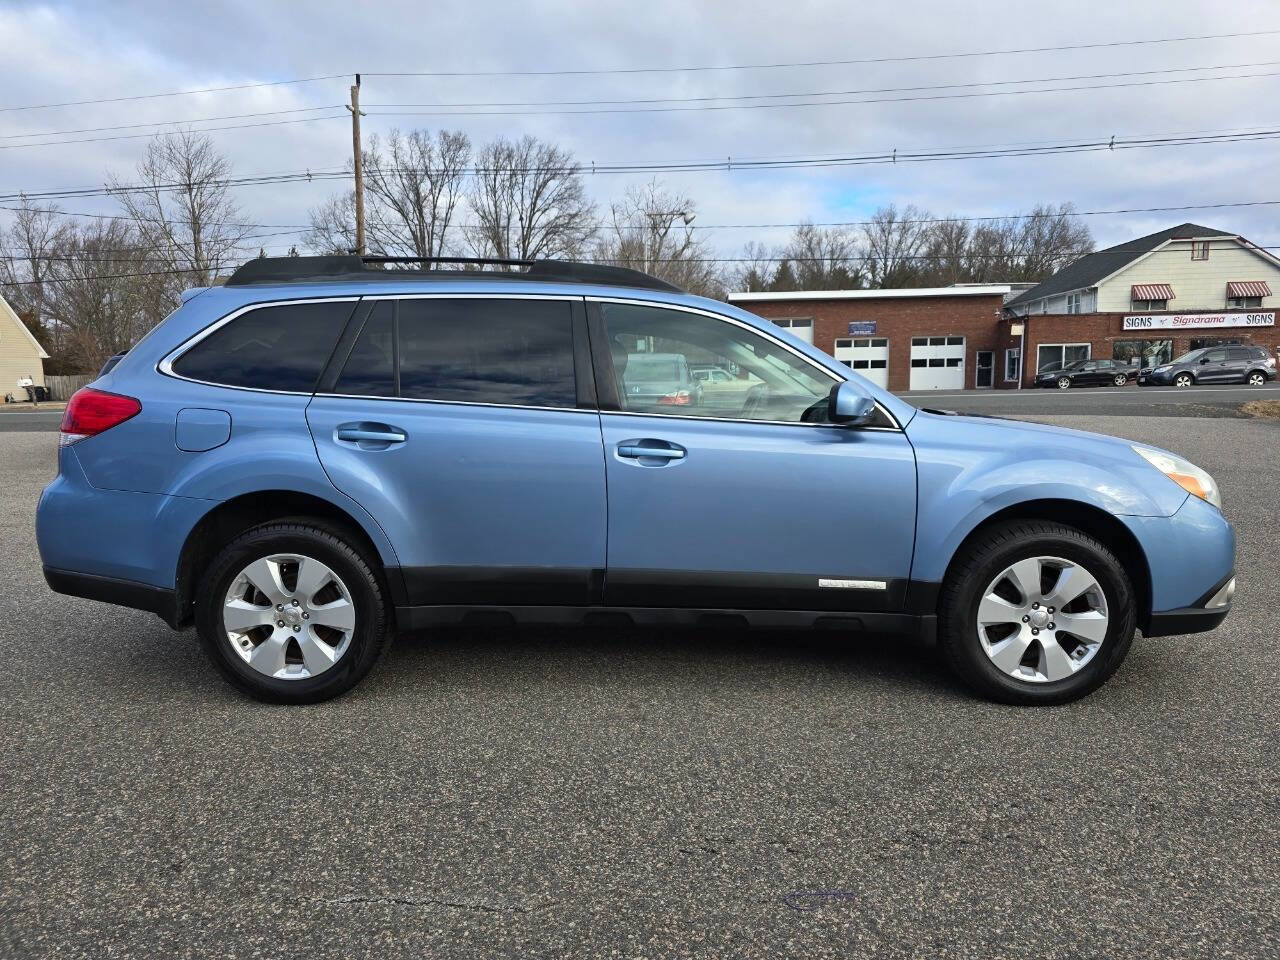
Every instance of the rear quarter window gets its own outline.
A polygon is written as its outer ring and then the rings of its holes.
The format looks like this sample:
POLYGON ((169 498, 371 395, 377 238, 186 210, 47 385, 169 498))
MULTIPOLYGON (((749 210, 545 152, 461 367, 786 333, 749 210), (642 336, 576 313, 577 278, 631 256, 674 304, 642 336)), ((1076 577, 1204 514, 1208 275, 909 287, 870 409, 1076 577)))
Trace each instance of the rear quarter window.
POLYGON ((327 301, 312 303, 286 304, 252 309, 217 328, 185 352, 171 364, 172 371, 181 377, 227 386, 291 392, 309 392, 313 390, 343 328, 356 305, 354 301, 327 301))

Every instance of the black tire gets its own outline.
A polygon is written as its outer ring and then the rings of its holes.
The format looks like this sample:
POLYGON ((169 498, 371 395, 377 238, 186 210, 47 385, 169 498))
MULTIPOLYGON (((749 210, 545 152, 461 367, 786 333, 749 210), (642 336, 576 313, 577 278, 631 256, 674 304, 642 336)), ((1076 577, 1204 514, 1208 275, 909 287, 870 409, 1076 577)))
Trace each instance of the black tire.
POLYGON ((1173 385, 1176 387, 1185 388, 1194 386, 1195 380, 1191 374, 1183 372, 1176 375, 1173 379, 1173 385))
POLYGON ((1122 663, 1132 643, 1136 623, 1135 594, 1121 564, 1106 546, 1079 530, 1060 523, 1028 520, 1007 522, 992 527, 964 548, 949 570, 939 599, 939 647, 948 663, 971 689, 988 698, 1015 705, 1058 705, 1083 697, 1103 684, 1122 663), (1110 619, 1107 632, 1094 657, 1069 678, 1053 682, 1033 682, 1016 679, 1000 670, 985 653, 978 638, 977 607, 988 584, 1013 562, 1034 556, 1053 556, 1079 563, 1096 578, 1106 598, 1110 619))
POLYGON ((1265 386, 1266 382, 1266 375, 1260 371, 1251 371, 1247 376, 1246 381, 1248 385, 1258 387, 1265 386))
POLYGON ((354 539, 341 528, 318 520, 301 519, 280 521, 250 529, 236 537, 215 556, 198 581, 203 585, 196 600, 196 627, 203 645, 213 662, 234 686, 256 699, 276 703, 299 704, 325 701, 348 691, 370 671, 387 644, 390 616, 376 562, 353 543, 354 539), (351 594, 356 624, 346 651, 334 665, 319 675, 303 679, 275 679, 253 669, 234 651, 222 624, 222 605, 234 578, 253 560, 279 553, 294 553, 319 560, 340 577, 351 594))

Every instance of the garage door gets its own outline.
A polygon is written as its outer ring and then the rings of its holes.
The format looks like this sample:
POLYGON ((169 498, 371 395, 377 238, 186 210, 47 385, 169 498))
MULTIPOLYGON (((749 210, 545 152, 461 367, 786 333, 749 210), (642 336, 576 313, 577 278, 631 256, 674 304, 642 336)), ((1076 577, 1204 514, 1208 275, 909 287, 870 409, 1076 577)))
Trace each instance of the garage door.
POLYGON ((961 336, 933 336, 929 337, 913 337, 911 347, 911 366, 909 384, 912 390, 964 389, 964 375, 965 338, 961 336))
POLYGON ((812 318, 771 318, 771 322, 780 327, 787 329, 794 335, 805 342, 811 344, 813 343, 813 332, 814 323, 812 318))
POLYGON ((836 339, 835 344, 834 355, 836 359, 851 367, 872 382, 887 389, 888 385, 888 338, 860 338, 858 339, 836 339))

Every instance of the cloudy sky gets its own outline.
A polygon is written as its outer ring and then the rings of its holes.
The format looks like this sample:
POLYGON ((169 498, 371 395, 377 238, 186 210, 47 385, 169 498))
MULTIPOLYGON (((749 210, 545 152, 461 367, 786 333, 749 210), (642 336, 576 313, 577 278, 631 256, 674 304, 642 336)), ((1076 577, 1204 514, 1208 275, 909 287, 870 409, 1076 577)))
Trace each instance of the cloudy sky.
MULTIPOLYGON (((1280 8, 1272 1, 1207 4, 1203 0, 943 3, 757 2, 749 0, 476 3, 134 3, 1 4, 0 194, 101 187, 107 170, 128 177, 156 124, 184 122, 210 133, 240 176, 340 169, 351 153, 350 125, 344 113, 349 77, 95 104, 47 105, 362 72, 365 135, 396 127, 461 128, 476 142, 528 133, 565 145, 586 165, 725 161, 719 170, 658 174, 667 186, 693 197, 700 226, 723 257, 737 255, 746 241, 781 242, 787 229, 721 229, 732 224, 857 221, 885 202, 912 203, 938 214, 990 216, 1068 200, 1084 211, 1280 199, 1279 140, 1262 138, 1172 147, 1013 157, 741 170, 729 160, 822 158, 1017 147, 1174 136, 1253 135, 1280 128, 1280 8), (1261 35, 1168 42, 1130 42, 1267 31, 1261 35), (847 62, 743 69, 672 70, 808 63, 847 62), (1088 48, 995 54, 991 52, 1071 46, 1088 48), (451 76, 377 76, 391 73, 455 74, 451 76)), ((1260 244, 1280 245, 1279 205, 1088 217, 1100 246, 1189 220, 1238 230, 1260 244)), ((306 181, 235 189, 242 211, 266 233, 304 225, 310 208, 344 185, 306 181)), ((588 187, 602 205, 652 172, 593 174, 588 187)), ((68 212, 115 213, 110 198, 88 196, 56 200, 68 212)), ((285 233, 260 240, 270 252, 283 252, 295 238, 285 233)))

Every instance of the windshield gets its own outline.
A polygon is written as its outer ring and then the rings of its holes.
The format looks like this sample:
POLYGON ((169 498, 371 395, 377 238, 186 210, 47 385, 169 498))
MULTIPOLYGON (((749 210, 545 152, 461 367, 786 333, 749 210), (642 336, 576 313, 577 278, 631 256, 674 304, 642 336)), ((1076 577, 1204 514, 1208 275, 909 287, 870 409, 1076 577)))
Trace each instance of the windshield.
POLYGON ((1172 361, 1173 364, 1192 362, 1198 359, 1206 351, 1202 347, 1201 349, 1193 350, 1179 357, 1172 361))

